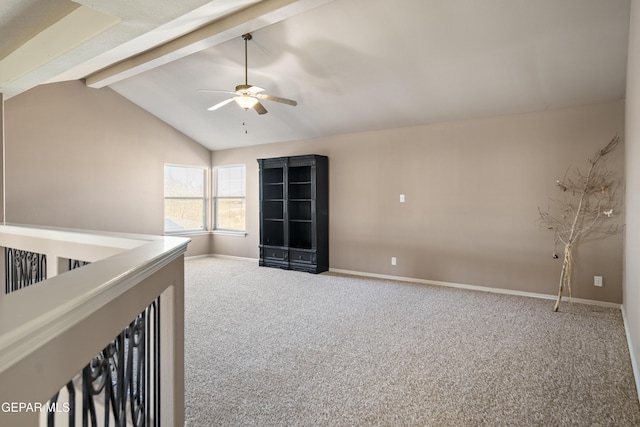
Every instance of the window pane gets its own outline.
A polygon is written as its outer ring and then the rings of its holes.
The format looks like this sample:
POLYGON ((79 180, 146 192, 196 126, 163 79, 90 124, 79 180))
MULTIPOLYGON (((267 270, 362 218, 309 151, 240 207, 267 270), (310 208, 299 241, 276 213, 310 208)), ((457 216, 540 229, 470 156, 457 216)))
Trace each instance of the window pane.
POLYGON ((217 199, 216 208, 216 229, 235 230, 245 230, 245 198, 226 198, 224 199, 217 199))
POLYGON ((165 231, 170 232, 188 230, 204 230, 204 199, 165 199, 165 231))
POLYGON ((165 166, 165 197, 204 197, 204 176, 205 170, 201 168, 172 166, 165 166))
POLYGON ((238 166, 222 167, 217 169, 217 191, 216 195, 219 197, 234 197, 245 196, 245 165, 238 166))

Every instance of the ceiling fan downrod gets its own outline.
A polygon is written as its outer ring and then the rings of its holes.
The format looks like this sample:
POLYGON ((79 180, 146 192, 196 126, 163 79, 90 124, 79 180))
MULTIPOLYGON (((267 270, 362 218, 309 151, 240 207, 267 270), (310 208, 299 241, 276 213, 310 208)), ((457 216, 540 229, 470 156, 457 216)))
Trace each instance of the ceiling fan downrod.
POLYGON ((248 86, 248 63, 247 44, 248 40, 252 40, 252 35, 249 33, 242 35, 243 40, 244 38, 245 44, 245 86, 249 87, 248 86))

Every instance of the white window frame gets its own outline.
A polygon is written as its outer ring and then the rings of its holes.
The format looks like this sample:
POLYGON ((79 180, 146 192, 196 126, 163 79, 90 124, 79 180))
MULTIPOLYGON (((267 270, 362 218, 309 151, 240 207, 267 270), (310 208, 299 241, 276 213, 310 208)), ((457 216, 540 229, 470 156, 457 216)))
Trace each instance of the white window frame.
POLYGON ((227 165, 217 166, 213 168, 213 188, 214 192, 213 201, 213 233, 218 234, 242 236, 246 236, 246 224, 247 220, 246 213, 246 173, 247 169, 245 164, 235 164, 233 165, 227 165), (218 201, 221 199, 238 199, 240 198, 244 200, 244 229, 231 229, 218 227, 218 201), (241 195, 233 195, 219 196, 219 185, 220 181, 219 176, 220 169, 238 168, 243 167, 243 186, 241 195))
MULTIPOLYGON (((166 196, 166 187, 163 188, 164 194, 164 201, 169 200, 202 200, 203 211, 202 212, 202 228, 197 228, 174 230, 168 230, 164 227, 164 234, 168 235, 185 234, 206 232, 208 228, 207 212, 208 200, 208 189, 207 185, 208 181, 208 168, 201 166, 174 164, 166 163, 163 168, 164 178, 166 180, 167 167, 200 170, 203 172, 203 193, 201 197, 189 196, 166 196)), ((166 211, 162 218, 166 218, 166 211)), ((163 181, 163 187, 167 183, 163 181)))

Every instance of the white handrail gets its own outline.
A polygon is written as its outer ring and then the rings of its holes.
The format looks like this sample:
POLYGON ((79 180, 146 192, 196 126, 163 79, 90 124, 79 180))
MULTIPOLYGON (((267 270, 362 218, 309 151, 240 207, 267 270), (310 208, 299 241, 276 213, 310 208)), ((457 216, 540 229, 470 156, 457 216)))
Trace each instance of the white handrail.
POLYGON ((83 261, 94 262, 136 247, 156 238, 152 236, 144 236, 127 234, 103 233, 92 231, 86 231, 50 228, 18 226, 14 225, 0 225, 0 246, 45 254, 51 259, 49 263, 55 269, 54 258, 78 259, 83 261))
POLYGON ((129 236, 79 233, 71 231, 32 229, 17 227, 0 226, 0 245, 18 242, 20 250, 35 250, 35 246, 60 247, 63 258, 84 246, 88 252, 95 250, 106 254, 117 249, 117 253, 99 261, 0 297, 0 406, 0 425, 38 425, 37 414, 26 409, 16 412, 6 402, 15 406, 47 402, 59 389, 77 373, 143 310, 160 295, 162 308, 161 366, 162 376, 162 417, 164 425, 182 425, 184 420, 183 371, 183 317, 184 257, 189 239, 175 237, 129 236))

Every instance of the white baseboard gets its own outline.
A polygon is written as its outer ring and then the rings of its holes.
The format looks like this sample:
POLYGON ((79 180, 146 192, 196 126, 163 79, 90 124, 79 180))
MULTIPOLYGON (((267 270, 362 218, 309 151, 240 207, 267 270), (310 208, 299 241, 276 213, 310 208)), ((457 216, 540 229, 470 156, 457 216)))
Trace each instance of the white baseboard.
POLYGON ((207 258, 212 256, 208 254, 204 255, 200 255, 190 256, 185 256, 185 260, 193 260, 207 258))
MULTIPOLYGON (((396 276, 339 269, 330 268, 329 272, 351 275, 375 278, 398 281, 431 285, 449 287, 470 290, 495 293, 529 297, 544 299, 555 300, 558 296, 552 295, 528 292, 506 289, 454 283, 396 276)), ((621 304, 584 299, 576 298, 571 298, 570 301, 583 304, 600 306, 610 308, 621 309, 621 304)), ((569 297, 563 297, 563 301, 569 301, 569 297)))
MULTIPOLYGON (((527 292, 505 289, 463 284, 397 276, 372 273, 351 270, 330 268, 329 271, 334 273, 398 281, 464 289, 478 291, 529 297, 543 299, 555 300, 558 296, 554 295, 527 292)), ((563 296, 562 301, 570 301, 582 304, 598 306, 619 309, 623 308, 621 304, 592 300, 577 298, 570 298, 563 296)), ((236 260, 256 263, 260 261, 256 258, 243 257, 218 254, 208 254, 186 257, 185 260, 191 260, 211 257, 236 260)))
POLYGON ((207 254, 205 255, 200 255, 187 257, 184 259, 189 260, 191 260, 211 257, 216 258, 235 260, 241 261, 258 263, 260 261, 256 258, 243 257, 227 255, 219 254, 207 254))
POLYGON ((624 304, 621 309, 622 313, 623 321, 628 344, 629 352, 636 386, 636 390, 638 394, 638 398, 640 402, 640 372, 639 367, 637 363, 637 359, 631 339, 631 335, 629 330, 628 325, 624 304))

